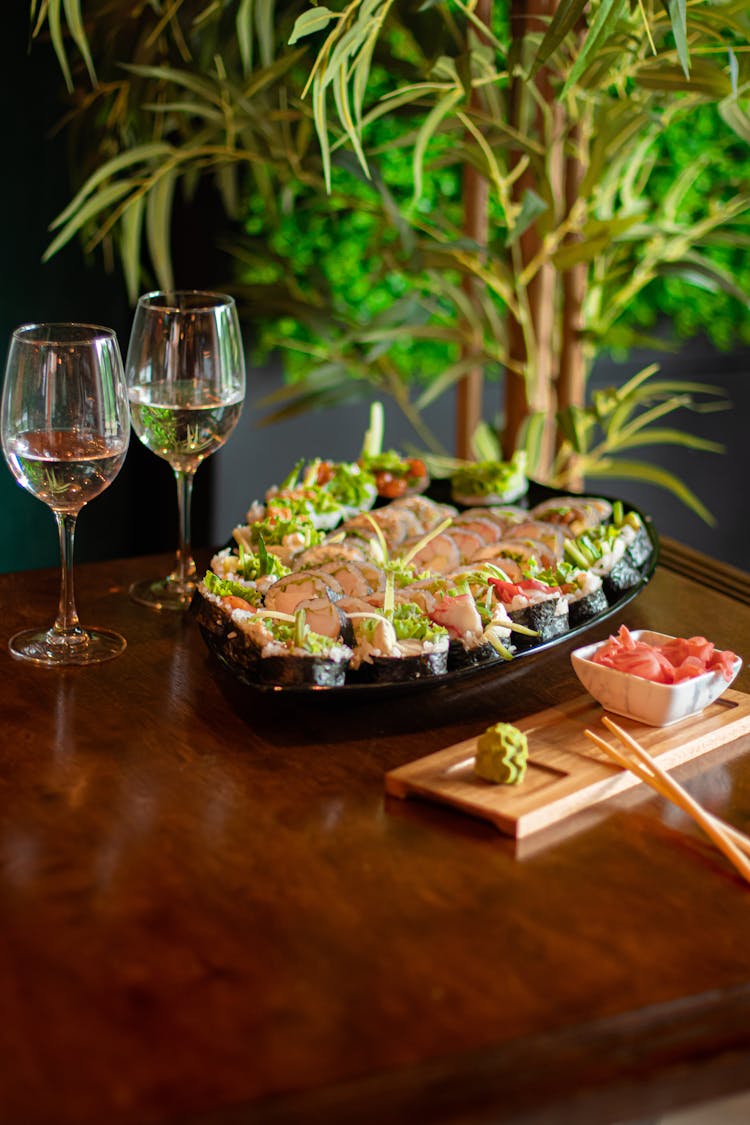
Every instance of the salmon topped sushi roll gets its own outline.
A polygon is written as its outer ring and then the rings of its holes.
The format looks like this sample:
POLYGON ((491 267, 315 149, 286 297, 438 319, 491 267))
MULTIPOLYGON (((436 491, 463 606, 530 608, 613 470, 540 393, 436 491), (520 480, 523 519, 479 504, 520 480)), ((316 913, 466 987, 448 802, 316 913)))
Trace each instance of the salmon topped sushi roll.
POLYGON ((352 656, 352 650, 340 641, 318 633, 309 627, 304 609, 292 615, 262 611, 252 614, 236 612, 233 619, 234 628, 227 638, 227 649, 237 663, 262 684, 280 686, 300 686, 327 687, 340 686, 345 682, 346 671, 352 656))

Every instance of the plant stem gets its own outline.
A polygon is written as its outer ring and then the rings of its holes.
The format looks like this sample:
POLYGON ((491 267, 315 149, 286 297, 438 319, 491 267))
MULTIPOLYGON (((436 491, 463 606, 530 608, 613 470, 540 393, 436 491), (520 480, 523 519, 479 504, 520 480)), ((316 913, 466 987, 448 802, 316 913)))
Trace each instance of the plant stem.
MULTIPOLYGON (((555 393, 555 334, 558 310, 556 275, 537 222, 523 231, 512 247, 514 273, 517 279, 519 317, 508 316, 508 347, 514 370, 523 370, 523 379, 505 370, 505 430, 503 436, 503 454, 508 458, 519 445, 524 424, 531 413, 543 416, 545 421, 538 459, 530 469, 543 480, 551 467, 554 443, 555 393), (523 269, 536 260, 540 264, 526 277, 523 269)), ((534 130, 546 153, 545 170, 551 200, 562 198, 562 108, 554 99, 548 69, 542 66, 534 79, 526 80, 517 75, 511 84, 509 112, 511 124, 520 136, 534 130)), ((512 0, 511 23, 515 55, 520 63, 524 63, 524 50, 528 51, 530 34, 544 31, 555 8, 554 0, 512 0)), ((513 198, 520 208, 526 190, 540 190, 535 173, 529 166, 513 184, 513 198)), ((521 157, 519 152, 511 157, 514 164, 521 157)))
MULTIPOLYGON (((557 390, 558 409, 581 408, 585 403, 586 365, 583 336, 583 307, 587 285, 587 263, 580 260, 562 273, 562 291, 560 361, 557 390)), ((575 213, 586 168, 588 149, 588 130, 583 122, 576 122, 569 131, 564 168, 564 186, 567 217, 571 219, 575 213)), ((568 461, 566 487, 574 489, 583 488, 584 482, 580 464, 576 455, 572 453, 568 461)), ((573 228, 566 237, 565 244, 581 241, 580 232, 573 228)), ((557 451, 564 443, 562 432, 557 431, 557 451)), ((579 217, 581 222, 586 216, 582 213, 579 217)))

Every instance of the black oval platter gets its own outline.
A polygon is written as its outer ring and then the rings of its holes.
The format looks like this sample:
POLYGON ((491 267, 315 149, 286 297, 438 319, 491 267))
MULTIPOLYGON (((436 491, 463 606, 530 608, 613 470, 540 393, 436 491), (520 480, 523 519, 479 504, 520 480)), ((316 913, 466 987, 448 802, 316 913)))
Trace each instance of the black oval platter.
MULTIPOLYGON (((604 611, 587 621, 552 639, 519 651, 511 661, 498 659, 404 682, 388 683, 350 683, 329 687, 314 685, 283 685, 260 683, 254 680, 226 656, 220 640, 199 624, 200 631, 209 650, 223 668, 243 685, 266 695, 305 696, 377 697, 434 690, 489 678, 499 678, 527 669, 552 650, 589 631, 616 615, 636 597, 653 576, 659 558, 659 540, 651 518, 636 507, 623 501, 624 510, 636 512, 642 520, 652 545, 652 553, 642 567, 640 581, 628 589, 604 611)), ((527 496, 517 503, 530 508, 548 498, 570 496, 570 492, 557 490, 530 480, 527 496)), ((441 487, 442 482, 437 482, 426 494, 437 500, 447 499, 441 487)), ((617 499, 591 489, 587 494, 612 501, 617 499)))

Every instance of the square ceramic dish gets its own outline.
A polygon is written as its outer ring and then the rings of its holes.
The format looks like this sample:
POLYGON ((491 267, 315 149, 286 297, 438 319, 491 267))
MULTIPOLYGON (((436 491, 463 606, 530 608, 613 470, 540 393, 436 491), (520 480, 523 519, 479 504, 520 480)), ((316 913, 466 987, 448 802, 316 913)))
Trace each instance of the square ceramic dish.
MULTIPOLYGON (((665 726, 699 713, 719 697, 736 677, 742 665, 740 657, 735 660, 731 680, 727 681, 720 672, 708 672, 672 685, 653 682, 644 678, 595 663, 591 658, 607 641, 601 641, 574 650, 570 655, 573 667, 581 683, 605 710, 654 726, 665 726)), ((635 630, 630 634, 634 639, 652 643, 675 639, 668 635, 645 630, 635 630)))

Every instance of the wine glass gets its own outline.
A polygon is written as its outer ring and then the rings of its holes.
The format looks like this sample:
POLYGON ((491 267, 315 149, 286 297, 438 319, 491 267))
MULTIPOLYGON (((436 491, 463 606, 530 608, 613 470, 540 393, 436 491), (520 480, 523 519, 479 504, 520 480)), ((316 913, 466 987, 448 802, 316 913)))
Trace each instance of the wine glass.
POLYGON ((167 577, 142 580, 132 585, 129 592, 136 602, 158 609, 181 610, 189 606, 195 587, 196 566, 191 556, 190 514, 193 478, 201 462, 224 444, 239 419, 245 395, 245 363, 234 298, 224 294, 185 290, 170 292, 151 292, 138 298, 126 361, 126 371, 133 429, 145 446, 172 465, 177 485, 179 524, 179 544, 175 569, 167 577))
POLYGON ((73 574, 74 537, 77 517, 82 507, 108 487, 125 461, 130 431, 126 382, 116 335, 111 329, 87 324, 51 323, 25 325, 13 331, 6 367, 0 422, 4 455, 15 478, 25 489, 52 508, 58 527, 61 555, 61 585, 58 612, 52 628, 27 630, 14 635, 8 644, 13 655, 40 665, 57 666, 95 664, 119 655, 127 645, 123 636, 106 629, 82 629, 76 611, 73 574))

